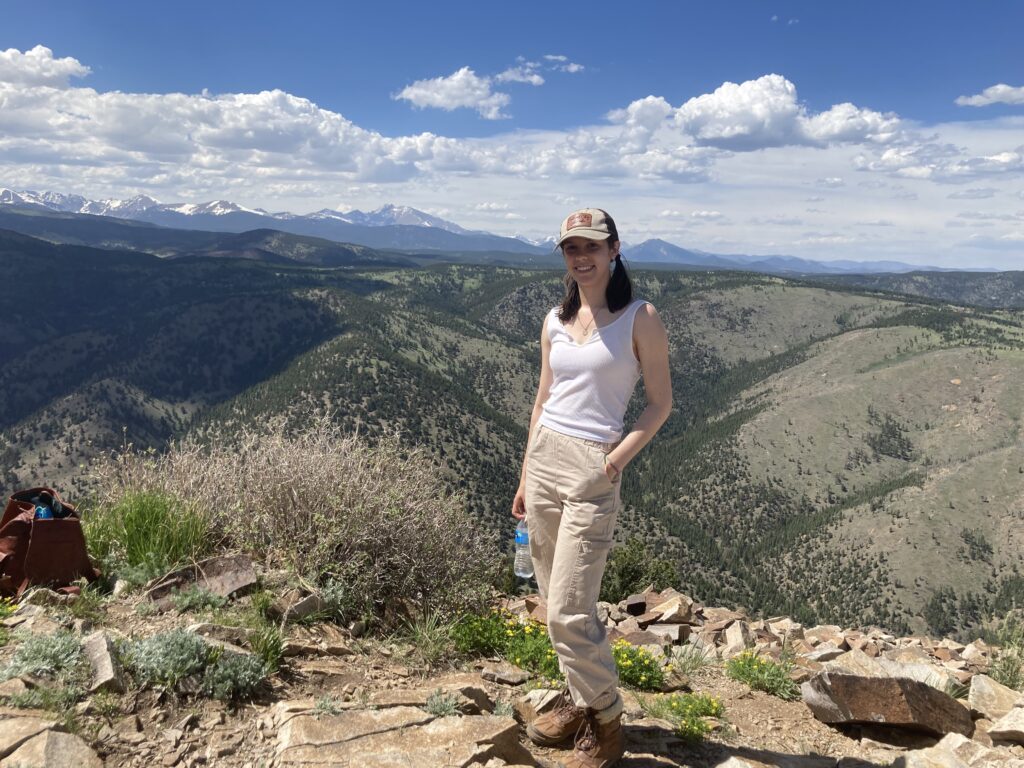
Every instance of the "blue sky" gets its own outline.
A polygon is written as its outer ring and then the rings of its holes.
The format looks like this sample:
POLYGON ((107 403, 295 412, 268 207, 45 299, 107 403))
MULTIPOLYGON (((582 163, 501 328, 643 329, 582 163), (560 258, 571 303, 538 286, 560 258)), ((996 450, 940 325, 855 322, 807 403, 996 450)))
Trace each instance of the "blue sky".
POLYGON ((143 192, 164 201, 226 199, 270 209, 369 208, 388 202, 412 205, 471 227, 538 237, 548 234, 569 207, 600 204, 615 212, 633 241, 656 235, 681 245, 719 252, 790 253, 818 258, 894 258, 943 266, 1024 266, 1024 61, 1018 38, 1024 26, 1024 2, 956 3, 549 3, 258 3, 128 3, 124 2, 5 4, 0 45, 0 186, 73 192, 92 197, 124 197, 143 192))

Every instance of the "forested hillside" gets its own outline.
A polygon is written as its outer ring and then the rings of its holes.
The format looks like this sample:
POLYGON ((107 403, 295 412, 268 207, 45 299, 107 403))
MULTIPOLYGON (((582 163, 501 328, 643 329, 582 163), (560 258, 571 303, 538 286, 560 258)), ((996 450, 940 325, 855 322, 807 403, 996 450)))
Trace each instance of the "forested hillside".
MULTIPOLYGON (((1020 544, 1024 514, 1024 458, 1019 447, 1024 334, 1019 313, 975 310, 745 273, 637 272, 637 292, 655 303, 669 328, 675 407, 661 434, 624 475, 623 537, 638 533, 656 553, 677 563, 685 590, 704 600, 817 621, 954 632, 1010 607, 1022 593, 1020 544)), ((161 260, 148 255, 53 245, 13 234, 0 238, 0 276, 34 311, 8 312, 0 321, 0 352, 9 363, 0 370, 0 468, 9 487, 48 482, 85 494, 89 458, 129 442, 156 450, 188 432, 230 434, 236 427, 283 413, 298 423, 320 412, 371 437, 398 430, 408 442, 428 446, 446 479, 461 490, 479 522, 505 539, 539 365, 538 333, 544 313, 561 295, 558 274, 498 267, 318 268, 223 259, 161 260)), ((630 414, 642 407, 642 386, 630 414)))

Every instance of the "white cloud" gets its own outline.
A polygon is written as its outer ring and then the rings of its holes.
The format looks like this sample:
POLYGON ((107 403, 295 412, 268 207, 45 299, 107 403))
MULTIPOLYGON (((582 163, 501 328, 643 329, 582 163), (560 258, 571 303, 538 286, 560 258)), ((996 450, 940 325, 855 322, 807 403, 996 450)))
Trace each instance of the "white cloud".
POLYGON ((959 190, 946 196, 950 199, 985 199, 993 197, 997 194, 997 190, 992 188, 970 188, 972 189, 959 190))
POLYGON ((859 226, 882 227, 893 227, 896 225, 893 221, 886 219, 871 219, 873 220, 857 221, 854 223, 859 226))
POLYGON ((726 217, 721 212, 714 210, 698 210, 690 212, 690 218, 701 221, 719 221, 724 219, 726 217))
POLYGON ((687 215, 683 212, 678 210, 670 209, 666 209, 659 212, 658 216, 661 218, 681 218, 687 215))
POLYGON ((794 25, 799 24, 800 20, 797 18, 791 18, 787 21, 787 25, 791 25, 790 26, 794 25))
POLYGON ((495 82, 518 82, 527 83, 536 86, 544 85, 545 79, 538 73, 539 63, 535 62, 524 61, 516 66, 507 69, 494 77, 495 82))
POLYGON ((492 91, 490 78, 477 76, 475 72, 467 66, 448 76, 416 81, 399 92, 393 98, 405 100, 420 108, 432 107, 450 111, 460 108, 470 108, 475 110, 486 119, 493 120, 509 117, 501 112, 510 101, 509 94, 492 91))
POLYGON ((843 178, 839 177, 826 177, 824 178, 820 178, 816 180, 816 184, 821 187, 828 188, 837 188, 845 186, 845 182, 843 178))
POLYGON ((474 209, 480 211, 496 212, 507 211, 509 210, 509 205, 505 203, 487 202, 475 204, 474 209))
POLYGON ((71 77, 84 77, 90 73, 90 69, 71 57, 55 59, 51 50, 41 45, 36 46, 25 52, 12 48, 0 52, 0 82, 20 86, 44 86, 60 88, 66 87, 71 77))
POLYGON ((570 62, 567 56, 558 54, 549 54, 542 57, 547 61, 551 63, 556 70, 573 74, 584 71, 585 67, 579 63, 570 62))
POLYGON ((984 89, 981 93, 970 96, 960 96, 955 101, 956 105, 978 107, 1001 103, 1013 105, 1024 105, 1024 86, 1015 87, 1000 83, 984 89))
POLYGON ((712 93, 691 98, 675 112, 675 124, 701 144, 739 151, 745 151, 791 145, 826 146, 838 143, 887 143, 899 136, 901 121, 897 116, 860 108, 848 103, 839 104, 813 116, 798 102, 795 85, 780 75, 770 74, 740 84, 725 82, 712 93))
POLYGON ((760 217, 755 217, 750 219, 751 223, 762 225, 777 226, 803 226, 805 222, 799 218, 777 215, 778 216, 760 217))

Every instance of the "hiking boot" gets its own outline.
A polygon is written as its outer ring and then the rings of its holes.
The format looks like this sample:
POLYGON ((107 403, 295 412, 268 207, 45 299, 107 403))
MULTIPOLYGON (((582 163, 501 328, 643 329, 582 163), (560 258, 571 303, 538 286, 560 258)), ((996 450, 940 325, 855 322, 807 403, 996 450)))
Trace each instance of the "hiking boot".
POLYGON ((534 744, 547 747, 558 746, 576 736, 586 717, 585 710, 574 705, 567 689, 564 689, 553 709, 537 717, 526 728, 527 735, 534 744))
POLYGON ((558 764, 562 768, 609 768, 617 763, 624 753, 624 733, 621 723, 621 714, 606 723, 601 723, 595 719, 591 711, 585 719, 585 723, 576 742, 575 750, 568 760, 558 764))

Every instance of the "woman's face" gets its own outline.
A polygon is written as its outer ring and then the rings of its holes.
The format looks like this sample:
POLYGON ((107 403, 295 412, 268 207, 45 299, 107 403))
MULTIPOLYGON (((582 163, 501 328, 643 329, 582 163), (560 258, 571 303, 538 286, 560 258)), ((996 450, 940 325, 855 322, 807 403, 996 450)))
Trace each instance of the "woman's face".
POLYGON ((568 272, 581 286, 598 285, 609 281, 614 260, 619 250, 619 242, 611 244, 606 240, 593 240, 581 237, 571 237, 561 245, 568 272))

